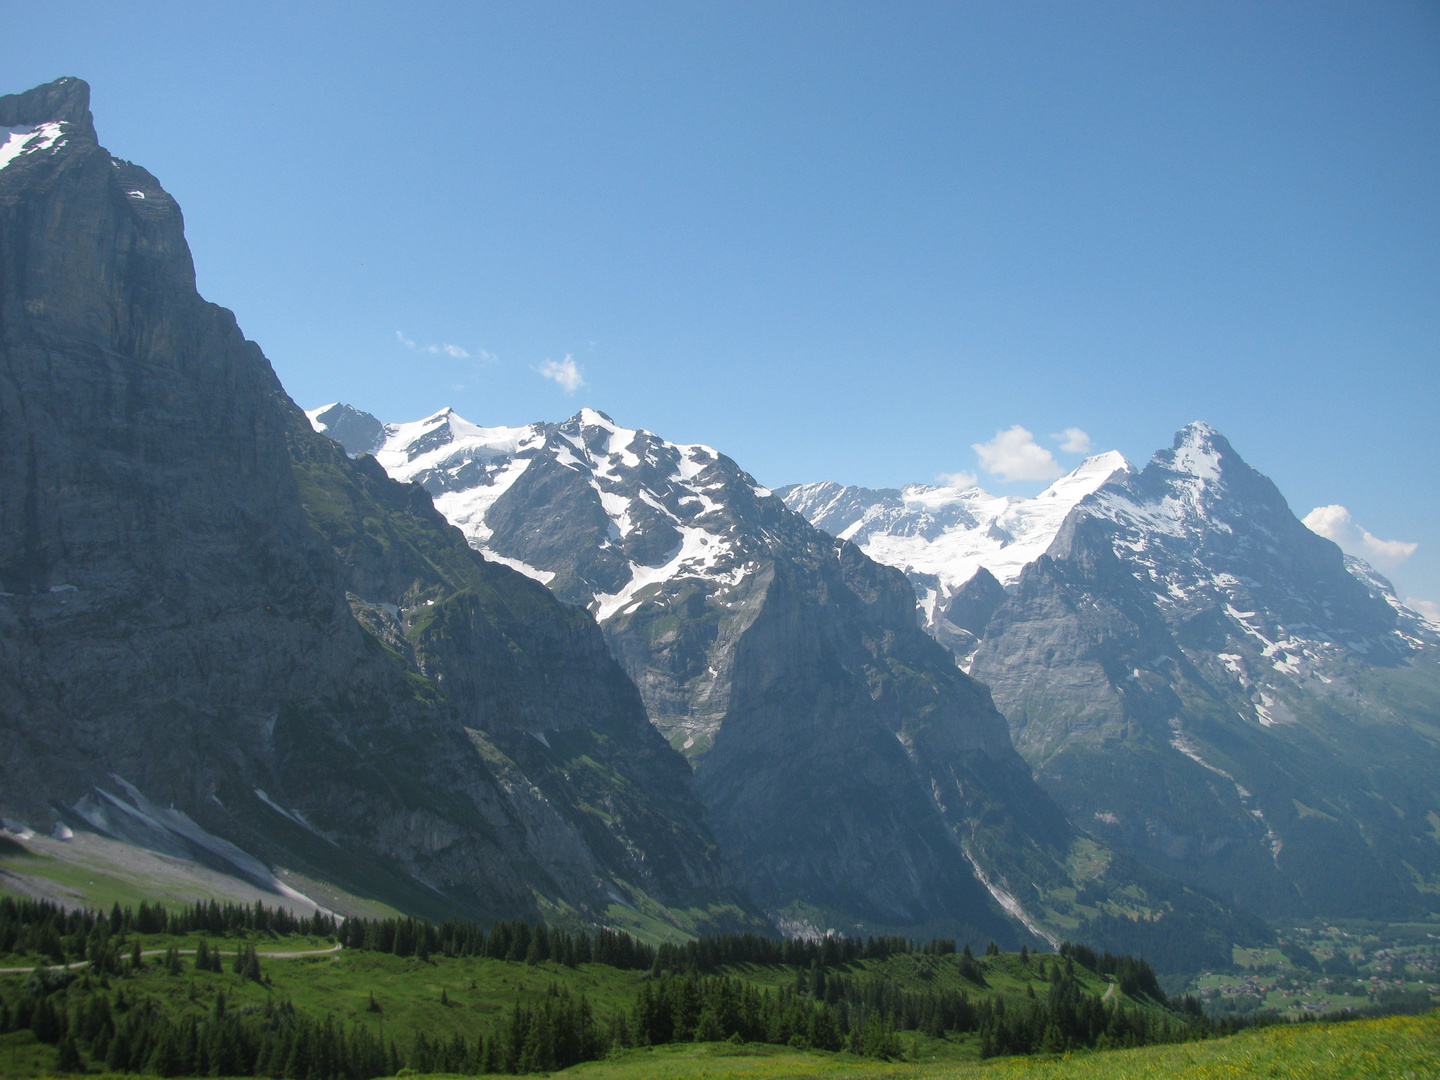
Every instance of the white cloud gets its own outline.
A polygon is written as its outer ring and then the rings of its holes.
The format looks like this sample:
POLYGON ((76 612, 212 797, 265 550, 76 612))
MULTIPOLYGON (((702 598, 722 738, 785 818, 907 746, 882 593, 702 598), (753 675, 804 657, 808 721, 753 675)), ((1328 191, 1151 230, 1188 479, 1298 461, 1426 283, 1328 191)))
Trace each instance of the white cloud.
MULTIPOLYGON (((396 335, 398 342, 409 349, 422 351, 437 355, 444 355, 457 359, 467 359, 471 358, 471 353, 463 347, 449 343, 439 343, 422 346, 418 345, 416 341, 405 336, 403 331, 397 330, 396 335)), ((493 355, 482 349, 480 355, 482 359, 494 359, 493 355)))
POLYGON ((544 377, 553 380, 568 394, 572 394, 585 383, 580 370, 569 353, 562 361, 547 360, 537 371, 544 377))
POLYGON ((1431 622, 1440 625, 1440 604, 1431 601, 1414 598, 1406 598, 1404 601, 1405 605, 1418 612, 1431 622))
POLYGON ((972 472, 963 470, 953 473, 942 473, 937 478, 940 484, 947 487, 963 490, 977 486, 978 478, 976 474, 972 472))
POLYGON ((1076 454, 1089 454, 1092 445, 1090 436, 1084 431, 1077 427, 1071 427, 1058 434, 1053 435, 1050 437, 1059 443, 1061 451, 1076 454))
POLYGON ((1363 559, 1381 571, 1394 571, 1418 548, 1418 543, 1379 539, 1353 521, 1349 511, 1339 504, 1315 508, 1303 518, 1303 523, 1314 532, 1335 542, 1344 551, 1354 557, 1363 559))
POLYGON ((1038 445, 1030 431, 1017 424, 1005 431, 999 431, 991 442, 973 444, 981 466, 985 471, 1007 482, 1019 480, 1050 480, 1061 476, 1063 472, 1050 451, 1038 445))

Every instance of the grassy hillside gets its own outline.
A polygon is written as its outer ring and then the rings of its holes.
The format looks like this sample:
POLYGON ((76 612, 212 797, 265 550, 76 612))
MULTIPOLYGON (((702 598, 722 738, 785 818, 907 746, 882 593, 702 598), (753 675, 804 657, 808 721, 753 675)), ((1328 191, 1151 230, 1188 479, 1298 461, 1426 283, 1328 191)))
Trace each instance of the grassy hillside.
POLYGON ((783 1048, 705 1044, 628 1051, 611 1059, 577 1066, 559 1075, 576 1080, 719 1080, 779 1080, 819 1078, 876 1080, 1155 1080, 1265 1077, 1283 1080, 1392 1080, 1440 1076, 1440 1012, 1417 1017, 1391 1017, 1338 1024, 1306 1024, 1255 1029, 1225 1038, 1124 1050, 1038 1058, 1009 1058, 980 1062, 926 1060, 922 1046, 912 1063, 884 1063, 861 1060, 847 1054, 799 1053, 783 1048))
POLYGON ((576 933, 510 921, 483 931, 472 924, 353 919, 340 927, 323 915, 300 920, 272 909, 204 904, 169 913, 155 905, 101 915, 0 899, 0 1032, 0 1071, 17 1076, 104 1069, 159 1074, 243 1074, 360 1080, 399 1071, 535 1072, 649 1046, 712 1041, 835 1052, 886 1060, 964 1061, 1019 1051, 1141 1044, 1187 1037, 1204 1029, 1194 1014, 1168 1007, 1150 969, 1141 962, 1075 951, 1068 956, 956 952, 953 942, 910 943, 898 938, 808 943, 738 935, 654 948, 618 932, 576 933))
MULTIPOLYGON (((582 1064, 555 1074, 582 1080, 681 1080, 685 1078, 903 1078, 907 1080, 1087 1080, 1100 1077, 1145 1080, 1175 1077, 1423 1077, 1440 1075, 1440 1013, 1416 1017, 1395 1017, 1338 1024, 1298 1024, 1250 1030, 1228 1037, 1126 1050, 976 1060, 972 1038, 931 1039, 916 1031, 900 1035, 905 1061, 874 1061, 846 1052, 825 1052, 756 1043, 686 1043, 616 1050, 603 1060, 582 1064)), ((552 993, 555 986, 587 994, 600 1011, 625 1008, 647 976, 643 973, 587 964, 573 970, 560 965, 442 957, 424 961, 348 951, 335 956, 263 961, 268 985, 232 974, 193 971, 170 975, 155 961, 147 971, 125 979, 111 979, 111 997, 121 995, 134 1006, 149 998, 176 1012, 211 1016, 220 992, 235 1012, 278 999, 383 1033, 428 1031, 437 1039, 491 1025, 518 1001, 552 993)), ((26 1030, 0 1034, 0 1075, 20 1078, 57 1073, 57 1049, 26 1030)), ((98 978, 85 987, 83 975, 64 990, 75 1007, 98 989, 98 978)), ((0 996, 12 1002, 23 976, 0 977, 0 996)), ((757 969, 752 975, 777 981, 784 973, 757 969)), ((991 967, 1014 967, 1015 957, 1003 957, 991 967)))
POLYGON ((483 930, 469 923, 428 924, 406 919, 333 921, 322 915, 301 919, 273 909, 205 904, 169 912, 153 904, 104 916, 0 898, 0 1076, 33 1077, 57 1074, 253 1075, 313 1080, 357 1080, 395 1075, 558 1072, 580 1078, 783 1077, 1036 1078, 1214 1076, 1440 1076, 1440 1014, 1327 1024, 1277 1025, 1217 1038, 1227 1027, 1201 1019, 1196 1001, 1168 1002, 1144 961, 1067 947, 1063 955, 955 952, 953 941, 796 942, 737 935, 655 947, 609 930, 590 935, 510 921, 483 930))

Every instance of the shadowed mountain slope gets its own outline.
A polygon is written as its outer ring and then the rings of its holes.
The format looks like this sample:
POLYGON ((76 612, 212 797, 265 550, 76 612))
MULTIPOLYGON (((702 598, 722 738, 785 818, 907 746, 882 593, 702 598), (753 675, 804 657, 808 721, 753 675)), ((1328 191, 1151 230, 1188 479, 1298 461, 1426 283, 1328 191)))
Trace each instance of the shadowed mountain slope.
POLYGON ((685 763, 648 725, 641 701, 590 618, 516 572, 485 562, 434 510, 428 497, 316 435, 229 313, 198 296, 179 208, 149 172, 110 156, 95 140, 85 83, 71 78, 0 100, 8 141, 0 178, 0 811, 45 830, 60 821, 224 865, 267 884, 278 865, 408 909, 437 914, 657 918, 649 927, 752 923, 744 901, 728 888, 685 763))

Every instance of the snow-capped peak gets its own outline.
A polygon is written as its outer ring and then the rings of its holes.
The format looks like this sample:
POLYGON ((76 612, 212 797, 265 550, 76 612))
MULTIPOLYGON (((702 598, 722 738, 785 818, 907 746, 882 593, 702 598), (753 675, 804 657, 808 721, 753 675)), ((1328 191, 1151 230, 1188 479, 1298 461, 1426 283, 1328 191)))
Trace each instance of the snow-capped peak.
POLYGON ((1089 457, 1032 499, 993 495, 979 487, 911 485, 899 490, 846 488, 828 482, 780 489, 780 498, 814 524, 856 544, 873 559, 905 571, 915 586, 929 627, 936 632, 953 595, 983 567, 1004 586, 1014 585, 1024 567, 1046 550, 1074 506, 1110 481, 1134 474, 1133 466, 1118 452, 1111 451, 1089 457))
MULTIPOLYGON (((473 546, 481 546, 489 535, 483 515, 525 471, 533 454, 546 441, 542 425, 486 427, 472 423, 448 407, 411 423, 383 425, 384 437, 374 456, 393 478, 419 483, 430 492, 440 513, 464 531, 473 546)), ((543 579, 539 572, 530 575, 543 579)))
POLYGON ((314 430, 337 441, 352 455, 376 452, 383 443, 385 435, 383 425, 371 415, 339 402, 330 404, 305 412, 314 430))
POLYGON ((317 431, 324 433, 325 423, 323 419, 330 411, 339 407, 340 402, 333 402, 311 410, 305 410, 305 414, 317 431))
POLYGON ((1318 686, 1332 681, 1325 672, 1346 655, 1404 655, 1424 629, 1423 622, 1396 599, 1388 583, 1360 560, 1342 559, 1338 548, 1311 532, 1293 513, 1275 485, 1245 462, 1221 433, 1199 422, 1178 431, 1171 449, 1158 451, 1142 472, 1103 489, 1076 510, 1099 527, 1087 533, 1104 541, 1160 615, 1177 627, 1206 626, 1211 637, 1229 636, 1215 678, 1234 678, 1251 700, 1260 724, 1279 723, 1274 687, 1318 686), (1248 669, 1239 656, 1252 645, 1259 653, 1248 669))
POLYGON ((1234 453, 1227 440, 1216 429, 1204 422, 1198 421, 1187 425, 1177 432, 1172 449, 1156 455, 1157 459, 1165 458, 1165 464, 1171 471, 1210 481, 1220 480, 1223 460, 1234 453))
POLYGON ((744 560, 736 551, 731 510, 737 499, 748 503, 770 493, 709 446, 670 443, 642 429, 625 428, 597 409, 584 408, 562 423, 488 428, 468 421, 447 407, 411 423, 385 424, 340 404, 307 412, 315 428, 358 452, 336 427, 343 414, 352 435, 363 417, 382 433, 372 453, 391 476, 425 486, 439 511, 482 553, 551 586, 565 599, 587 605, 602 622, 631 607, 640 592, 677 578, 692 577, 723 583, 744 560))
POLYGON ((1237 526, 1249 531, 1283 528, 1283 521, 1292 516, 1276 487, 1242 460, 1225 437, 1209 424, 1197 421, 1178 430, 1171 448, 1157 451, 1143 471, 1133 474, 1126 483, 1109 488, 1097 495, 1096 511, 1139 529, 1172 536, 1214 534, 1217 530, 1233 534, 1237 526))
POLYGON ((602 427, 612 431, 622 431, 608 415, 598 410, 588 407, 584 407, 569 421, 583 426, 602 427))
POLYGON ((1054 500, 1067 501, 1072 505, 1114 477, 1116 473, 1130 474, 1135 471, 1130 462, 1118 451, 1108 451, 1087 458, 1075 469, 1055 481, 1036 497, 1036 501, 1043 500, 1054 500))
POLYGON ((1199 444, 1213 442, 1217 440, 1228 443, 1217 429, 1207 422, 1202 420, 1197 420, 1185 425, 1177 431, 1173 444, 1177 447, 1183 444, 1199 444))

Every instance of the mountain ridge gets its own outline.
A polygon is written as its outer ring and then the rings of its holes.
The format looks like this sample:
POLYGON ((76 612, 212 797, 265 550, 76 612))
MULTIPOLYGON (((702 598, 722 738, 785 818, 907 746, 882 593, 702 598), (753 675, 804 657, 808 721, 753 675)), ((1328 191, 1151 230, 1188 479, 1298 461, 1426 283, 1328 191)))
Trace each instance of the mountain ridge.
MULTIPOLYGON (((1033 783, 989 697, 917 623, 915 592, 902 573, 867 558, 854 544, 818 531, 725 456, 712 448, 674 444, 585 408, 564 422, 504 428, 474 425, 447 408, 411 424, 380 425, 336 404, 309 413, 317 427, 346 418, 359 436, 346 450, 374 455, 393 475, 421 483, 486 558, 504 558, 598 616, 610 648, 639 686, 652 722, 691 758, 711 826, 734 865, 748 868, 746 886, 783 925, 830 925, 852 933, 934 926, 936 883, 977 911, 995 905, 1037 937, 1059 940, 1065 926, 1099 919, 1113 936, 1124 929, 1098 907, 1075 907, 1077 872, 1098 896, 1143 895, 1163 917, 1209 927, 1232 918, 1209 901, 1174 887, 1079 835, 1033 783), (909 864, 886 869, 898 852, 909 864)), ((978 611, 996 600, 978 591, 965 600, 978 611)))
POLYGON ((1355 576, 1356 562, 1298 521, 1273 483, 1245 463, 1224 437, 1206 424, 1191 424, 1138 473, 1108 483, 1077 504, 1044 556, 1032 563, 986 627, 971 670, 990 685, 1019 746, 1044 786, 1078 819, 1093 821, 1096 834, 1182 880, 1204 881, 1269 918, 1416 911, 1427 881, 1435 881, 1440 845, 1414 822, 1422 804, 1440 795, 1429 775, 1440 754, 1434 731, 1437 639, 1377 585, 1355 576))
POLYGON ((875 560, 902 569, 915 586, 926 629, 966 663, 976 647, 979 631, 961 622, 975 622, 974 591, 987 587, 984 578, 970 585, 981 570, 1005 588, 1013 588, 1022 570, 1048 547, 1071 508, 1114 476, 1134 470, 1123 456, 1113 451, 1091 456, 1032 499, 992 495, 977 486, 959 487, 912 484, 896 490, 843 487, 828 481, 784 486, 775 493, 819 528, 853 542, 875 560))

